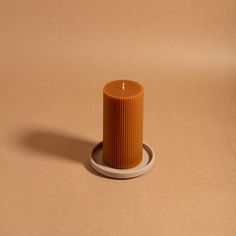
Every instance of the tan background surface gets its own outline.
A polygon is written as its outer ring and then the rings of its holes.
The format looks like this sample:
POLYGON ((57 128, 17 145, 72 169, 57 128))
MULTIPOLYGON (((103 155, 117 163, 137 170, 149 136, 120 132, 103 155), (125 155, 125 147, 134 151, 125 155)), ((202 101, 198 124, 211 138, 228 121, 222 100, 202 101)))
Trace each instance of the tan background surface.
POLYGON ((0 0, 0 235, 8 236, 43 235, 201 235, 236 235, 236 26, 236 2, 228 0, 172 1, 71 1, 14 1, 0 0), (94 144, 102 139, 102 87, 108 80, 121 79, 136 79, 145 86, 145 119, 144 140, 156 150, 157 161, 151 172, 139 178, 122 181, 104 178, 95 174, 88 164, 89 152, 94 144))

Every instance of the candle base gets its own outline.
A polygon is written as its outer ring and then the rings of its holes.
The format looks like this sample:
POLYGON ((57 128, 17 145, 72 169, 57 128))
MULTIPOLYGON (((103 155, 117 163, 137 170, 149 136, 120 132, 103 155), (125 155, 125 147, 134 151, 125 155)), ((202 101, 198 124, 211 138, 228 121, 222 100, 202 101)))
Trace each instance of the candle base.
POLYGON ((154 163, 155 158, 155 154, 151 147, 146 144, 143 144, 143 150, 142 159, 141 163, 134 167, 129 169, 118 169, 110 167, 103 161, 103 153, 102 148, 103 142, 99 142, 93 149, 91 153, 90 162, 90 163, 94 170, 105 176, 112 178, 121 179, 125 179, 137 177, 149 171, 152 167, 154 163))

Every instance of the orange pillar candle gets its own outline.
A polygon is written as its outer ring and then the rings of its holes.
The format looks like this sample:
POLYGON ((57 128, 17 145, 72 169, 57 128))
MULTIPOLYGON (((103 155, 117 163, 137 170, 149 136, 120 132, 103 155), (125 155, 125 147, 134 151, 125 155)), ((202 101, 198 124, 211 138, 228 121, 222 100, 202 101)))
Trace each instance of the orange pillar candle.
POLYGON ((104 86, 103 95, 103 159, 105 163, 111 167, 119 169, 128 169, 137 166, 141 162, 142 158, 143 136, 143 102, 144 90, 141 84, 134 81, 126 80, 117 80, 108 83, 104 86))

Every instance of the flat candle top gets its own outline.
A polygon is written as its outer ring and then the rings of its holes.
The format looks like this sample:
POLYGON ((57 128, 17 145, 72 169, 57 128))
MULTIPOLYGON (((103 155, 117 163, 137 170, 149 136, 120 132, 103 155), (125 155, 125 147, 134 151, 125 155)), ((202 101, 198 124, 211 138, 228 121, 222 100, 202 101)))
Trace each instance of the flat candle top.
POLYGON ((116 80, 108 83, 104 86, 104 92, 107 96, 121 98, 128 98, 136 96, 143 93, 143 89, 144 90, 142 85, 134 81, 128 80, 116 80))

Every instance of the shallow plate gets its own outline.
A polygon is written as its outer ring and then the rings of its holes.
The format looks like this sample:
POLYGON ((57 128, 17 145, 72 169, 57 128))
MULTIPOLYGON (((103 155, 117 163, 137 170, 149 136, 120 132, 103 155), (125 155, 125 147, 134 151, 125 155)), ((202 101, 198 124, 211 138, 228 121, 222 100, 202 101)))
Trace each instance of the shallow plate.
POLYGON ((127 169, 118 169, 110 167, 104 163, 103 159, 102 142, 100 142, 93 148, 90 159, 91 166, 98 172, 103 175, 108 177, 120 179, 124 179, 137 177, 149 171, 152 167, 154 163, 155 158, 155 154, 151 147, 146 144, 143 144, 143 149, 142 160, 140 164, 133 168, 127 169))

